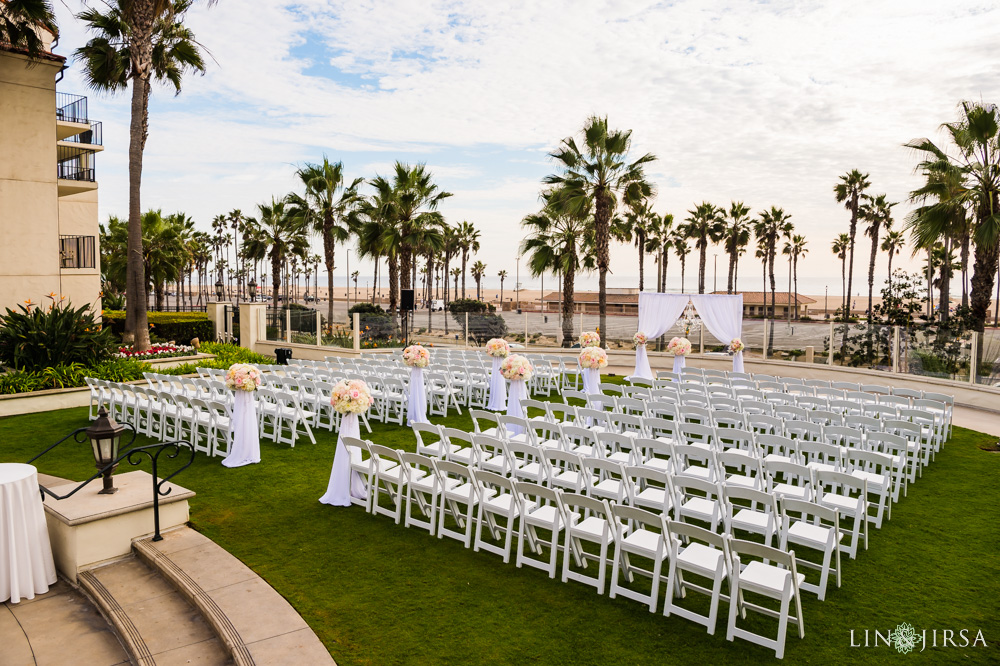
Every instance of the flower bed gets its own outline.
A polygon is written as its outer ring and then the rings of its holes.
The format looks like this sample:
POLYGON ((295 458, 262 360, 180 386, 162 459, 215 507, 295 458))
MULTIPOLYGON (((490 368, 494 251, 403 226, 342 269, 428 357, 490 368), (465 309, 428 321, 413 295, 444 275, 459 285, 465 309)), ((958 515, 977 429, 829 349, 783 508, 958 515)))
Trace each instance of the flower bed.
POLYGON ((132 346, 121 346, 115 356, 121 358, 129 358, 139 360, 148 360, 166 358, 192 356, 198 353, 193 346, 165 343, 152 345, 148 350, 140 352, 134 351, 132 346))

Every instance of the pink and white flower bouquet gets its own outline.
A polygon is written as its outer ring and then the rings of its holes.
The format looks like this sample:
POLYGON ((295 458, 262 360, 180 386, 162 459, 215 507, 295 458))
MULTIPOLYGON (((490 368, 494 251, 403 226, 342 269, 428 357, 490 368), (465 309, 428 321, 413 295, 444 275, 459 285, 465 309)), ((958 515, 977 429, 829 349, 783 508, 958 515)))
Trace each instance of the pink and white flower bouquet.
POLYGON ((729 353, 734 355, 741 352, 745 350, 745 346, 740 338, 735 338, 730 342, 729 349, 729 353))
POLYGON ((510 352, 509 344, 502 338, 493 338, 488 341, 486 345, 486 351, 491 357, 500 358, 506 358, 510 352))
POLYGON ((260 370, 253 365, 238 363, 230 366, 227 371, 225 381, 226 385, 230 390, 251 392, 255 391, 262 383, 262 376, 260 370))
POLYGON ((403 359, 405 364, 410 367, 417 368, 426 368, 429 364, 430 357, 429 352, 426 348, 420 345, 413 345, 406 347, 403 351, 403 359))
POLYGON ((692 349, 692 344, 686 337, 673 337, 667 345, 667 351, 676 356, 684 356, 690 353, 692 349))
POLYGON ((366 383, 361 380, 342 380, 331 390, 331 403, 336 412, 343 414, 361 414, 367 412, 373 403, 372 395, 366 383))
POLYGON ((647 337, 645 333, 639 330, 633 337, 633 348, 637 348, 646 344, 647 344, 647 337))
POLYGON ((580 345, 582 348, 595 347, 599 347, 601 340, 599 333, 595 331, 583 332, 580 337, 580 345))
POLYGON ((509 355, 502 363, 500 367, 500 372, 505 379, 512 381, 516 381, 521 380, 526 381, 530 380, 533 374, 534 370, 532 365, 526 357, 519 355, 509 355))
POLYGON ((604 369, 608 364, 608 359, 606 351, 599 347, 587 347, 580 352, 579 361, 582 368, 587 369, 604 369))

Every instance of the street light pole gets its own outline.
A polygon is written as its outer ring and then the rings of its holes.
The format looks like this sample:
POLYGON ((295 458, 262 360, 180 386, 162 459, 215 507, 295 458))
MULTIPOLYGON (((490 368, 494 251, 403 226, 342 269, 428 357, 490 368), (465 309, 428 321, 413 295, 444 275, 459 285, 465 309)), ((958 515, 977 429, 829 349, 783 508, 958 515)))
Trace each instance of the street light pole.
POLYGON ((347 280, 346 296, 347 300, 347 310, 350 311, 350 270, 349 266, 350 248, 347 248, 346 253, 347 280))
POLYGON ((713 282, 713 291, 718 291, 717 280, 717 263, 718 253, 713 254, 714 259, 713 282))
MULTIPOLYGON (((519 312, 520 309, 519 298, 519 268, 520 254, 518 253, 516 261, 515 291, 516 295, 516 308, 519 312)), ((502 308, 502 302, 501 304, 501 310, 502 308)))

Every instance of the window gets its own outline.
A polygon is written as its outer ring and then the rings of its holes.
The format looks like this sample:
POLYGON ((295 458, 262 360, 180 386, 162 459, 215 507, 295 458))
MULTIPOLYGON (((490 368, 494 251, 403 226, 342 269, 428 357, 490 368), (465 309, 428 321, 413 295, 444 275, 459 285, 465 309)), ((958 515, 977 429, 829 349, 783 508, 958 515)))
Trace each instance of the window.
POLYGON ((95 268, 95 236, 60 236, 60 268, 66 269, 71 268, 95 268))

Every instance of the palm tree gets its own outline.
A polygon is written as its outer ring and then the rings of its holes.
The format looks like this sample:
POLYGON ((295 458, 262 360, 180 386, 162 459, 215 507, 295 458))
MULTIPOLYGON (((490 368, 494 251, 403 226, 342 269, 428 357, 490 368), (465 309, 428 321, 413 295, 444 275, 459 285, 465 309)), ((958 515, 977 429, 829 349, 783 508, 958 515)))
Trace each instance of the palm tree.
POLYGON ((673 223, 674 221, 673 215, 669 213, 665 213, 659 220, 658 231, 658 239, 657 249, 660 259, 660 271, 658 291, 665 292, 667 289, 667 271, 669 260, 669 253, 673 249, 674 235, 673 223))
POLYGON ((480 233, 473 224, 467 221, 463 221, 457 225, 455 232, 456 240, 461 252, 462 262, 462 277, 461 298, 467 298, 466 283, 467 264, 470 253, 477 253, 480 249, 480 233))
POLYGON ((905 245, 905 237, 901 231, 888 230, 887 234, 881 244, 881 250, 887 253, 888 257, 888 284, 891 290, 892 274, 892 264, 893 256, 899 253, 905 245))
POLYGON ((386 256, 389 276, 389 311, 395 314, 399 300, 399 258, 402 242, 400 231, 394 221, 393 202, 395 194, 391 182, 383 177, 377 177, 369 182, 376 192, 359 203, 359 214, 364 217, 359 245, 368 254, 374 257, 377 262, 379 256, 386 256))
POLYGON ((794 290, 790 284, 790 292, 795 294, 794 306, 789 302, 789 313, 793 312, 790 307, 794 307, 794 313, 795 319, 799 319, 797 277, 797 262, 800 257, 808 253, 805 236, 795 234, 787 241, 782 253, 789 256, 791 273, 794 281, 794 290))
POLYGON ((727 215, 729 223, 726 227, 723 236, 725 250, 729 256, 729 266, 727 282, 727 293, 732 294, 737 288, 738 266, 738 259, 749 243, 750 235, 750 215, 751 209, 740 202, 732 201, 727 215))
POLYGON ((941 207, 966 206, 973 219, 972 238, 975 246, 974 271, 971 283, 970 303, 972 328, 980 333, 984 331, 1000 254, 1000 112, 994 104, 963 102, 961 106, 962 116, 959 121, 942 125, 958 152, 953 158, 928 139, 917 139, 905 145, 927 157, 922 165, 926 171, 944 173, 955 167, 963 177, 965 191, 954 201, 938 201, 941 207))
POLYGON ((851 212, 851 217, 848 235, 850 241, 849 245, 848 274, 847 289, 844 296, 844 311, 849 312, 850 295, 853 287, 853 268, 855 243, 860 201, 866 189, 870 187, 869 174, 863 174, 855 169, 840 177, 840 182, 833 187, 837 203, 844 203, 846 209, 851 212))
POLYGON ((451 269, 451 275, 454 279, 454 289, 457 296, 458 293, 458 282, 459 278, 462 274, 462 270, 457 266, 451 269))
POLYGON ((500 306, 501 312, 503 309, 503 304, 504 282, 508 276, 508 272, 505 270, 501 270, 497 274, 500 279, 500 306))
POLYGON ((688 211, 688 216, 680 229, 687 237, 694 239, 695 245, 699 252, 698 294, 703 294, 705 290, 705 283, 707 248, 710 242, 715 243, 722 239, 725 230, 724 217, 724 211, 708 202, 702 202, 693 210, 688 211))
POLYGON ((681 229, 677 229, 674 233, 671 240, 671 245, 681 264, 681 292, 685 294, 685 279, 686 257, 690 251, 687 241, 687 236, 681 229))
POLYGON ((881 229, 891 230, 892 221, 891 210, 897 203, 889 202, 885 194, 874 196, 866 195, 859 215, 869 224, 864 233, 871 238, 871 251, 868 278, 868 319, 870 332, 874 313, 873 302, 875 265, 879 248, 879 234, 881 229))
POLYGON ((764 243, 766 261, 771 293, 771 308, 770 315, 773 320, 775 316, 776 308, 776 288, 774 267, 777 244, 780 238, 791 235, 792 225, 788 220, 792 217, 779 208, 772 206, 770 210, 762 211, 754 225, 754 231, 758 241, 764 243))
POLYGON ((144 292, 147 296, 151 288, 155 294, 155 308, 162 311, 165 303, 165 287, 168 282, 174 281, 177 277, 184 259, 185 249, 182 234, 182 227, 178 222, 177 216, 163 216, 161 210, 149 210, 143 216, 143 261, 144 273, 147 277, 147 283, 144 287, 144 292))
POLYGON ((585 266, 584 251, 592 225, 586 214, 582 217, 569 214, 559 200, 565 193, 557 189, 544 192, 541 196, 544 206, 540 212, 526 216, 520 224, 530 231, 520 245, 520 253, 528 258, 528 267, 532 275, 536 277, 550 271, 558 273, 562 284, 561 314, 562 346, 570 347, 574 344, 573 323, 576 273, 585 266))
POLYGON ((148 134, 148 109, 152 80, 171 85, 179 95, 183 75, 189 71, 204 73, 205 67, 198 42, 182 21, 194 0, 119 0, 108 3, 105 13, 91 7, 77 15, 96 35, 74 54, 85 62, 84 75, 91 89, 112 93, 122 92, 131 84, 132 92, 129 151, 129 223, 127 268, 125 341, 134 343, 136 350, 148 350, 149 344, 141 244, 142 240, 140 191, 144 148, 148 134))
POLYGON ((477 300, 481 300, 481 282, 486 270, 486 265, 481 261, 477 261, 472 265, 471 273, 476 283, 476 290, 477 300))
POLYGON ((642 292, 644 288, 644 261, 646 253, 651 250, 648 241, 651 235, 655 235, 657 229, 661 222, 661 218, 652 211, 650 201, 642 198, 631 203, 626 212, 621 228, 622 239, 627 242, 634 241, 638 251, 639 291, 642 292))
POLYGON ((307 230, 309 226, 308 218, 292 214, 288 199, 276 199, 272 197, 271 202, 259 204, 259 235, 256 240, 266 245, 271 263, 272 281, 272 296, 275 307, 278 303, 281 284, 282 264, 308 248, 307 230))
POLYGON ((36 28, 43 29, 58 37, 58 31, 51 2, 47 0, 8 0, 0 13, 0 43, 5 43, 26 54, 30 61, 37 59, 44 51, 44 44, 36 28))
POLYGON ((319 233, 323 241, 324 259, 328 280, 328 320, 333 321, 334 293, 335 249, 337 242, 346 242, 351 236, 355 210, 359 202, 358 187, 364 182, 364 178, 356 178, 347 186, 344 177, 343 162, 330 162, 325 154, 321 164, 307 164, 295 173, 305 188, 305 197, 294 196, 290 199, 291 213, 305 217, 309 226, 319 233))
MULTIPOLYGON (((609 130, 607 118, 590 117, 583 129, 583 148, 578 147, 574 137, 564 139, 559 149, 549 155, 563 168, 563 173, 546 176, 544 183, 566 187, 566 196, 560 198, 570 214, 579 215, 593 206, 595 231, 594 235, 596 259, 599 275, 599 292, 600 330, 607 331, 607 300, 606 281, 610 260, 610 225, 619 198, 626 207, 635 201, 651 197, 653 189, 644 174, 643 166, 657 159, 651 154, 645 154, 633 162, 628 162, 631 145, 631 130, 623 131, 609 130)), ((606 340, 602 339, 602 345, 606 346, 606 340)))
MULTIPOLYGON (((845 232, 838 235, 834 240, 831 247, 832 251, 842 262, 842 292, 846 294, 846 272, 847 256, 850 245, 850 238, 848 233, 845 232)), ((845 309, 842 301, 841 311, 846 320, 848 313, 845 309)))

